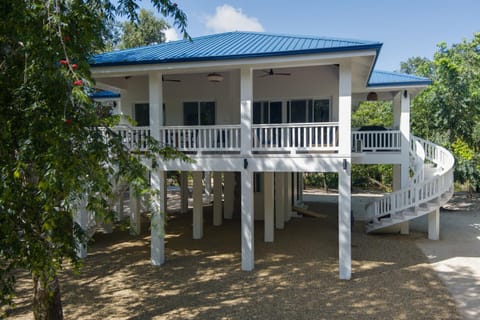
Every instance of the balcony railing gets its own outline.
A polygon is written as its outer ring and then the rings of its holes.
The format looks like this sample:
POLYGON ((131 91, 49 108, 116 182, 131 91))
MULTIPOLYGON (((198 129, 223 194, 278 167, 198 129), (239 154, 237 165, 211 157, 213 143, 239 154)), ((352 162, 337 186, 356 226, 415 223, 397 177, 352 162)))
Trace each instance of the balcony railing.
MULTIPOLYGON (((256 124, 252 126, 252 151, 261 153, 278 152, 286 153, 307 152, 337 152, 339 147, 339 129, 337 121, 327 123, 301 123, 279 124, 256 124)), ((168 145, 180 151, 189 152, 239 153, 241 148, 241 133, 240 125, 216 125, 212 126, 169 126, 160 128, 160 144, 168 145)), ((401 135, 399 130, 388 130, 384 131, 352 131, 352 152, 366 152, 401 151, 401 135)), ((151 134, 149 127, 134 127, 122 125, 114 127, 113 131, 122 137, 123 143, 128 149, 141 151, 146 150, 148 138, 151 134)))
POLYGON ((301 123, 279 124, 258 124, 252 126, 253 132, 253 140, 252 151, 262 152, 275 151, 338 151, 338 123, 334 122, 328 123, 301 123))
POLYGON ((352 131, 352 152, 382 152, 384 151, 388 152, 397 151, 397 152, 401 151, 401 143, 402 139, 401 134, 399 130, 387 130, 383 131, 352 131))
POLYGON ((146 150, 147 146, 148 138, 150 135, 150 127, 146 126, 147 127, 133 127, 125 125, 114 126, 113 131, 115 132, 121 137, 124 145, 130 150, 137 150, 141 151, 146 150))
POLYGON ((164 127, 160 129, 160 143, 170 146, 180 151, 189 152, 203 151, 214 152, 226 152, 224 151, 231 152, 240 151, 240 125, 218 125, 216 126, 186 126, 164 127))

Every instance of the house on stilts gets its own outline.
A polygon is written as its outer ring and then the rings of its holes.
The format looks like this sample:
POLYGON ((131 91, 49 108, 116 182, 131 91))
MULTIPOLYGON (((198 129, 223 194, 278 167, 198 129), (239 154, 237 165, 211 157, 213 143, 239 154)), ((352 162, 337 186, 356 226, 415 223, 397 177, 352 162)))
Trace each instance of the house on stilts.
MULTIPOLYGON (((451 197, 453 190, 453 155, 446 149, 410 134, 410 99, 430 84, 430 79, 397 73, 378 71, 374 69, 382 44, 378 42, 310 36, 296 36, 249 32, 228 32, 155 45, 100 54, 92 58, 91 69, 98 88, 107 91, 94 95, 97 100, 114 101, 114 112, 135 119, 136 127, 124 122, 113 130, 124 138, 125 147, 142 151, 146 135, 189 155, 195 161, 191 163, 178 160, 160 160, 160 166, 150 172, 152 186, 159 190, 159 199, 165 199, 166 171, 181 171, 182 208, 185 212, 188 195, 185 180, 188 172, 193 175, 193 237, 200 240, 203 234, 202 175, 207 172, 213 174, 213 222, 216 226, 233 217, 236 187, 239 194, 241 226, 241 269, 248 271, 254 269, 254 220, 264 220, 265 242, 274 241, 274 228, 283 228, 292 216, 292 207, 301 199, 303 187, 303 172, 332 172, 338 174, 338 239, 339 278, 351 279, 351 215, 357 211, 352 207, 351 164, 393 164, 393 191, 371 201, 364 216, 367 232, 373 232, 397 225, 403 233, 408 233, 408 220, 427 214, 429 239, 439 239, 439 208, 451 197), (356 129, 351 126, 352 105, 371 98, 393 102, 393 127, 382 130, 371 128, 356 129)), ((165 260, 161 217, 152 217, 151 263, 160 266, 165 260)), ((133 222, 138 217, 136 200, 131 200, 133 222)), ((165 212, 165 201, 157 201, 161 211, 165 212)))

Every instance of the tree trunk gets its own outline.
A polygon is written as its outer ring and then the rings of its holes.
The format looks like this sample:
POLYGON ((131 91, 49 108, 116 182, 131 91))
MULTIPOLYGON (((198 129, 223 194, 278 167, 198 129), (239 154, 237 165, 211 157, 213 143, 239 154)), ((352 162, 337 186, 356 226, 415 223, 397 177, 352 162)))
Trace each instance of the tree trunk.
POLYGON ((33 310, 35 320, 63 320, 63 313, 61 301, 60 287, 58 277, 56 276, 50 281, 37 276, 33 276, 34 287, 34 291, 33 310))

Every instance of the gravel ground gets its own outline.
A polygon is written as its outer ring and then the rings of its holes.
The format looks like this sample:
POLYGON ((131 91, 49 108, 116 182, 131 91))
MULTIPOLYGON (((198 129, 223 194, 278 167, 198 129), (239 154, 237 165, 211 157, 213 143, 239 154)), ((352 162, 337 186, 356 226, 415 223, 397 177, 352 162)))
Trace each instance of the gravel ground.
MULTIPOLYGON (((365 235, 361 224, 357 222, 352 235, 352 257, 353 277, 351 281, 338 280, 338 251, 336 205, 316 203, 310 206, 320 212, 333 212, 327 219, 307 218, 293 218, 283 230, 276 230, 274 243, 263 243, 263 222, 255 223, 255 271, 243 273, 240 269, 240 220, 225 221, 221 227, 211 227, 211 207, 205 207, 204 239, 192 241, 191 214, 170 216, 166 237, 167 263, 161 267, 151 267, 148 228, 146 224, 140 237, 130 237, 126 231, 116 231, 110 235, 97 234, 79 275, 65 269, 61 276, 65 319, 460 319, 455 303, 421 251, 415 245, 415 237, 392 235, 365 235)), ((19 281, 17 307, 9 312, 9 317, 17 319, 31 319, 30 306, 31 283, 26 276, 19 281)))

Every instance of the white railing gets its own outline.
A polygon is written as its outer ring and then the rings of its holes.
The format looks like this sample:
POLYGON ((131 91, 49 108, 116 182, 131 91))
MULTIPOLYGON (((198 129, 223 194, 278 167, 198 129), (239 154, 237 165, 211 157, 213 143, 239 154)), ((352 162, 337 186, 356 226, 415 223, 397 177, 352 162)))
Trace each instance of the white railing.
POLYGON ((133 127, 126 125, 120 125, 112 128, 113 131, 119 135, 122 139, 123 144, 130 150, 137 150, 142 151, 147 149, 148 138, 150 135, 150 129, 148 126, 144 127, 133 127))
POLYGON ((449 151, 442 147, 417 137, 413 137, 412 141, 424 150, 425 154, 425 159, 435 164, 440 173, 427 180, 419 182, 401 190, 388 194, 373 203, 374 217, 377 219, 385 216, 394 214, 410 208, 415 208, 430 201, 438 198, 447 192, 451 192, 453 187, 453 177, 454 157, 449 151))
MULTIPOLYGON (((281 151, 295 152, 300 151, 325 151, 334 152, 338 151, 339 142, 338 125, 336 121, 326 123, 300 123, 278 124, 256 124, 252 126, 252 151, 262 152, 281 151)), ((193 152, 201 151, 218 152, 224 151, 231 152, 240 152, 240 125, 215 125, 213 126, 170 126, 160 128, 160 144, 168 145, 180 151, 193 152)), ((401 138, 400 131, 394 130, 387 131, 352 131, 352 150, 365 152, 384 151, 400 151, 401 145, 401 138)), ((134 127, 127 125, 120 125, 112 128, 122 139, 124 144, 128 149, 141 151, 146 150, 148 138, 151 134, 149 127, 134 127)))
POLYGON ((402 142, 401 134, 399 130, 386 130, 384 131, 352 131, 352 150, 355 152, 363 152, 368 151, 372 152, 387 151, 401 151, 401 140, 402 142))
POLYGON ((413 185, 423 181, 424 177, 424 172, 425 152, 423 148, 421 143, 416 139, 412 139, 410 145, 410 153, 409 157, 410 163, 410 168, 413 174, 410 179, 409 185, 413 185))
POLYGON ((339 146, 338 139, 338 122, 330 122, 328 123, 300 123, 278 124, 256 124, 252 126, 253 143, 252 144, 252 151, 330 151, 337 151, 339 146))
POLYGON ((197 151, 240 151, 240 125, 220 125, 216 126, 176 126, 162 127, 160 130, 160 143, 164 145, 168 145, 180 151, 194 152, 197 151))

